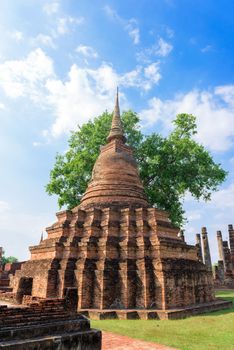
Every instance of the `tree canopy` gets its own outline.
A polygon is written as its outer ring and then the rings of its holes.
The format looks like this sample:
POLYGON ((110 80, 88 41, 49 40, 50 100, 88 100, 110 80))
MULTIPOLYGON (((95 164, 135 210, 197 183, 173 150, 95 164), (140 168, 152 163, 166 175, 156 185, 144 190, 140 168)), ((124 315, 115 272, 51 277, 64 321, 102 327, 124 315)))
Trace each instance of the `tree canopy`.
MULTIPOLYGON (((212 194, 225 179, 227 174, 220 165, 215 163, 211 155, 202 145, 195 141, 194 136, 197 132, 196 119, 192 114, 178 114, 173 122, 174 128, 167 138, 155 132, 150 135, 143 135, 139 125, 140 120, 138 115, 130 110, 122 113, 122 120, 127 142, 134 150, 135 157, 137 161, 141 178, 150 204, 161 209, 167 210, 173 223, 180 226, 186 220, 183 208, 183 200, 186 193, 190 193, 194 198, 199 199, 209 200, 212 194)), ((72 133, 68 141, 69 149, 65 154, 57 154, 54 166, 50 173, 50 180, 46 187, 48 194, 58 194, 58 203, 60 207, 65 205, 70 209, 79 204, 80 199, 84 192, 90 179, 93 166, 100 152, 100 146, 106 144, 106 140, 111 124, 112 114, 106 112, 85 124, 72 133)))
POLYGON ((18 261, 18 260, 17 258, 13 256, 8 256, 10 257, 3 256, 2 259, 2 265, 4 266, 8 263, 13 263, 18 261))

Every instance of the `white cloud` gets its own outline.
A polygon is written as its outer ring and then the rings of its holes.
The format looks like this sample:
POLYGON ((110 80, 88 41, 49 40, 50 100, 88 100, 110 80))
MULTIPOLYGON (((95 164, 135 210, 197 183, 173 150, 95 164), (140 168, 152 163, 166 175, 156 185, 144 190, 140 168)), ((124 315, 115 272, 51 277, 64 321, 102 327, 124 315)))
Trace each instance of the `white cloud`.
POLYGON ((201 219, 201 212, 198 210, 189 210, 186 212, 186 216, 188 220, 189 221, 195 221, 201 219))
POLYGON ((8 97, 14 98, 26 96, 29 96, 32 100, 37 101, 45 85, 46 80, 50 77, 54 77, 53 61, 39 48, 38 48, 31 52, 30 52, 26 58, 21 60, 12 60, 6 61, 0 65, 0 78, 1 84, 0 86, 8 97))
POLYGON ((133 40, 134 44, 138 44, 140 41, 139 28, 134 28, 130 30, 129 31, 129 35, 133 40))
POLYGON ((2 103, 0 101, 0 110, 5 110, 6 108, 6 106, 2 103))
POLYGON ((6 255, 12 255, 17 257, 21 260, 26 258, 28 254, 28 246, 35 245, 39 243, 42 231, 44 231, 45 227, 49 226, 51 222, 55 221, 54 216, 45 212, 40 212, 35 214, 28 212, 23 211, 22 208, 17 208, 18 210, 12 207, 2 212, 0 207, 0 224, 1 240, 1 244, 6 252, 6 255), (20 227, 24 227, 24 230, 19 230, 20 227))
POLYGON ((145 77, 150 79, 152 83, 158 83, 161 78, 161 74, 159 72, 159 62, 155 62, 149 65, 144 69, 145 73, 145 77))
POLYGON ((226 85, 222 86, 219 86, 215 88, 215 94, 219 96, 228 104, 234 107, 234 85, 226 85))
MULTIPOLYGON (((74 127, 77 123, 81 124, 99 113, 103 112, 104 108, 112 108, 113 93, 118 85, 125 88, 138 88, 141 90, 147 91, 160 81, 161 76, 159 70, 159 63, 155 62, 147 66, 138 66, 132 70, 121 74, 115 71, 111 65, 103 62, 98 68, 94 69, 83 67, 79 67, 75 64, 71 67, 66 79, 62 80, 55 75, 52 59, 43 52, 43 50, 38 48, 28 54, 28 56, 21 60, 6 61, 0 65, 0 77, 3 82, 2 89, 9 98, 15 98, 26 97, 37 103, 41 108, 46 107, 54 114, 55 120, 51 128, 42 135, 47 139, 51 136, 58 136, 74 127)), ((91 53, 86 47, 80 47, 79 50, 86 54, 91 53)), ((34 146, 38 146, 38 142, 34 141, 34 146)), ((122 93, 122 101, 125 97, 122 93)))
POLYGON ((120 19, 120 18, 116 11, 112 9, 109 5, 105 5, 107 6, 104 6, 104 10, 107 16, 112 19, 119 21, 120 19))
POLYGON ((145 123, 151 125, 161 121, 164 126, 164 131, 168 132, 172 126, 171 122, 178 113, 190 113, 196 116, 198 129, 197 140, 212 150, 217 151, 225 151, 233 146, 234 128, 233 117, 234 119, 234 108, 232 99, 234 86, 228 86, 221 86, 216 88, 212 91, 205 91, 193 90, 184 94, 179 94, 174 97, 174 99, 164 101, 155 97, 149 100, 148 104, 148 108, 143 110, 141 114, 145 123))
POLYGON ((234 214, 234 183, 232 183, 226 188, 222 189, 218 191, 212 195, 212 199, 210 203, 208 204, 211 206, 222 211, 229 211, 229 216, 230 214, 230 209, 233 214, 234 214))
POLYGON ((140 66, 136 67, 135 69, 120 76, 119 77, 118 82, 119 80, 119 85, 121 85, 125 87, 132 87, 142 89, 146 91, 150 90, 154 85, 158 83, 161 78, 161 74, 159 72, 159 64, 160 63, 156 62, 144 67, 140 66))
POLYGON ((56 137, 63 133, 68 131, 73 128, 76 124, 81 124, 96 115, 103 112, 104 108, 112 108, 113 91, 117 85, 118 76, 112 69, 111 67, 105 65, 96 70, 83 69, 79 68, 75 65, 73 65, 70 70, 67 81, 63 83, 60 79, 48 81, 47 86, 49 92, 48 101, 53 107, 56 118, 51 131, 52 135, 56 137))
POLYGON ((70 32, 70 29, 72 25, 79 25, 83 23, 84 22, 84 18, 82 17, 78 17, 66 16, 58 19, 57 24, 57 34, 62 35, 64 35, 70 32))
POLYGON ((157 42, 152 45, 152 46, 138 52, 136 56, 137 60, 142 63, 148 63, 152 62, 152 57, 164 57, 168 56, 173 49, 173 45, 167 42, 162 38, 159 38, 157 42))
POLYGON ((211 45, 207 45, 201 49, 201 52, 204 53, 209 52, 213 50, 213 46, 211 45))
POLYGON ((165 28, 167 35, 169 38, 173 38, 174 36, 174 32, 170 27, 166 26, 165 28))
POLYGON ((186 237, 188 233, 190 237, 189 237, 191 241, 195 241, 194 240, 195 237, 194 237, 197 232, 197 229, 189 224, 186 224, 184 230, 185 228, 185 235, 186 237), (191 236, 193 236, 192 238, 191 240, 191 236))
POLYGON ((13 38, 15 41, 20 42, 24 39, 23 33, 19 31, 15 31, 10 34, 11 38, 13 38))
MULTIPOLYGON (((129 72, 123 74, 119 74, 109 65, 104 63, 96 69, 80 68, 74 64, 71 68, 69 72, 67 81, 64 82, 59 79, 52 79, 47 82, 47 88, 49 93, 47 99, 48 103, 53 107, 56 119, 51 130, 51 134, 55 137, 72 129, 78 123, 80 125, 96 115, 103 112, 104 108, 112 109, 113 105, 113 94, 117 85, 124 87, 133 87, 148 90, 160 79, 157 63, 151 65, 145 68, 139 67, 129 72)), ((124 100, 124 96, 122 93, 122 100, 124 100)))
POLYGON ((39 34, 34 38, 32 40, 33 45, 38 46, 43 45, 49 47, 54 48, 57 46, 54 43, 54 42, 51 36, 40 33, 41 34, 39 34))
POLYGON ((34 143, 33 141, 33 146, 36 147, 38 147, 42 145, 42 143, 40 142, 35 141, 34 143))
POLYGON ((0 214, 4 213, 10 209, 10 208, 9 204, 5 201, 0 201, 0 214))
POLYGON ((93 58, 97 58, 98 56, 98 54, 92 47, 84 45, 80 45, 76 48, 76 52, 79 53, 88 58, 89 57, 93 58))
POLYGON ((140 40, 140 33, 139 29, 137 25, 137 21, 134 19, 130 19, 125 27, 125 28, 128 33, 130 37, 133 41, 134 44, 139 44, 140 40))
POLYGON ((155 50, 155 54, 159 56, 164 57, 168 56, 168 54, 172 51, 173 47, 170 43, 166 42, 163 38, 159 38, 158 43, 154 49, 155 50))
POLYGON ((135 69, 120 76, 119 77, 119 84, 125 87, 136 87, 142 89, 146 91, 152 88, 152 86, 158 83, 161 78, 161 76, 159 72, 159 64, 160 63, 156 62, 144 67, 140 66, 136 67, 135 69))
POLYGON ((59 2, 55 1, 51 1, 53 2, 47 3, 43 6, 43 13, 44 11, 47 15, 51 15, 57 13, 59 9, 59 2))
POLYGON ((151 57, 151 52, 150 54, 149 49, 145 49, 147 50, 142 50, 136 53, 136 58, 139 63, 144 64, 148 63, 148 64, 152 62, 150 55, 151 57))
POLYGON ((46 130, 42 130, 42 133, 41 133, 43 137, 48 137, 49 135, 48 130, 44 129, 46 130))
POLYGON ((139 44, 140 40, 140 31, 139 29, 137 20, 134 18, 127 20, 119 16, 117 12, 114 10, 108 5, 107 4, 104 8, 104 10, 107 16, 111 19, 119 23, 128 34, 131 39, 132 39, 134 44, 139 44))

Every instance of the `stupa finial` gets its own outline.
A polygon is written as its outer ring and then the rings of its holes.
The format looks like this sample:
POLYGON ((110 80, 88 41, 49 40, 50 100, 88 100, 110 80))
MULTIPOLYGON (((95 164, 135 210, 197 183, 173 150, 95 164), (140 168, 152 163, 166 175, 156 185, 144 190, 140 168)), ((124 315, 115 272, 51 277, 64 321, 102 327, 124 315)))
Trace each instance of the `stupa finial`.
POLYGON ((107 138, 108 143, 114 139, 119 139, 125 142, 126 140, 122 126, 120 114, 119 102, 119 98, 118 87, 117 88, 116 96, 115 107, 114 109, 112 123, 110 132, 107 138))

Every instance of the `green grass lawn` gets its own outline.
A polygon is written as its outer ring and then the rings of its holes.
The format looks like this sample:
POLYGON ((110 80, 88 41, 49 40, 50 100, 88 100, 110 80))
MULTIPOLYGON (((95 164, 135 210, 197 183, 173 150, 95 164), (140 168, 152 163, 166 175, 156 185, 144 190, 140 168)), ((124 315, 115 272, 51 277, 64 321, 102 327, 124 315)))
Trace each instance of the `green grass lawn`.
MULTIPOLYGON (((208 313, 201 316, 196 316, 180 320, 113 320, 91 321, 92 327, 111 332, 143 340, 159 343, 177 348, 183 350, 234 350, 234 306, 232 308, 227 310, 208 313)), ((234 304, 234 290, 230 291, 222 291, 216 293, 216 296, 221 297, 224 299, 233 301, 234 304)))

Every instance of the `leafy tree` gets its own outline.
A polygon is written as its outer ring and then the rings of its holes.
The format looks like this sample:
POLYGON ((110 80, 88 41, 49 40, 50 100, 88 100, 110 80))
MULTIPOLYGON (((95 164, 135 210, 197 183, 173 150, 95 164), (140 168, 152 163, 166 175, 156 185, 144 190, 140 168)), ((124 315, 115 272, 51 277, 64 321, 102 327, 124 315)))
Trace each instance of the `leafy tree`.
MULTIPOLYGON (((187 192, 197 199, 209 200, 213 191, 217 190, 219 184, 223 182, 227 174, 222 168, 220 164, 216 164, 208 151, 193 139, 196 132, 196 119, 193 115, 185 114, 179 114, 174 121, 174 128, 167 138, 155 133, 148 136, 142 134, 139 124, 139 116, 130 110, 122 113, 122 120, 128 144, 134 149, 145 191, 151 205, 168 211, 173 224, 181 225, 185 220, 183 208, 183 199, 187 192)), ((48 194, 57 194, 59 207, 66 205, 71 208, 79 204, 80 198, 84 192, 90 179, 93 166, 99 154, 100 146, 105 144, 110 128, 112 115, 104 111, 103 114, 83 125, 70 135, 68 151, 63 155, 57 153, 55 164, 50 173, 50 181, 46 187, 48 194)))
POLYGON ((16 257, 12 256, 7 257, 3 256, 2 259, 2 265, 4 266, 8 263, 13 263, 18 261, 18 259, 16 257))

